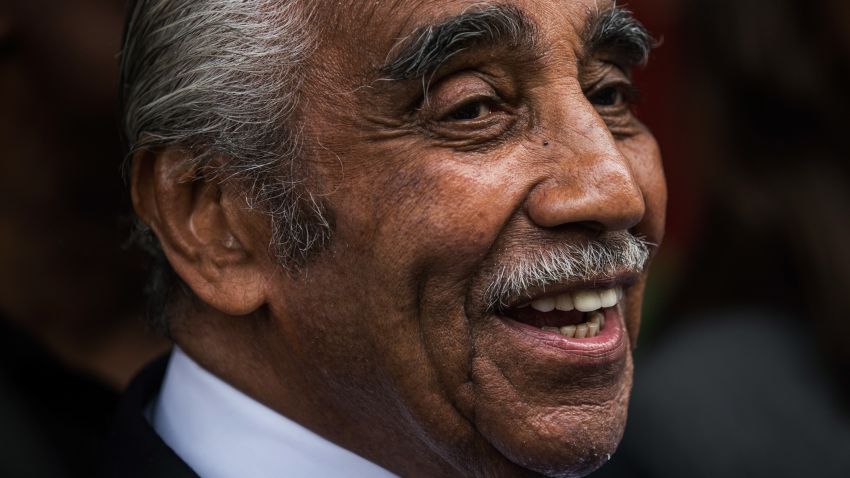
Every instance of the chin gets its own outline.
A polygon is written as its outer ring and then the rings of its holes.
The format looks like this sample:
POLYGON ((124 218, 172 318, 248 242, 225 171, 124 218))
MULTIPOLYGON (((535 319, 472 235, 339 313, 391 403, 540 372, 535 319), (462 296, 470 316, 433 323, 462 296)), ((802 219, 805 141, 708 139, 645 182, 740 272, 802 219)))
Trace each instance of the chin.
MULTIPOLYGON (((559 406, 531 405, 519 406, 516 415, 506 414, 501 417, 491 416, 481 417, 477 424, 485 438, 509 464, 512 469, 489 474, 493 476, 524 476, 579 477, 586 476, 606 463, 614 453, 622 437, 626 422, 628 403, 632 380, 632 365, 629 357, 617 385, 612 384, 608 398, 604 399, 599 390, 576 394, 572 397, 561 397, 559 406)), ((496 407, 505 410, 504 403, 496 407)))

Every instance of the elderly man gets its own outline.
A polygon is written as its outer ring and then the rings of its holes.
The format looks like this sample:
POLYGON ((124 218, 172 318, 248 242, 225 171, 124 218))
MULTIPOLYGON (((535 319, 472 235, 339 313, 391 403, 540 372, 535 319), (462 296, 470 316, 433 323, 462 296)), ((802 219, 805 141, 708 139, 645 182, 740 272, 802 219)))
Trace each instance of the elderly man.
POLYGON ((148 245, 161 259, 152 286, 157 319, 177 345, 168 362, 149 368, 131 388, 112 440, 111 474, 118 476, 484 476, 581 476, 600 466, 613 453, 622 434, 631 382, 631 348, 636 338, 647 262, 662 236, 666 195, 657 144, 632 112, 630 70, 646 60, 652 39, 627 12, 604 0, 526 0, 476 1, 138 0, 131 8, 123 54, 123 93, 126 133, 132 148, 131 182, 134 207, 150 233, 148 245))

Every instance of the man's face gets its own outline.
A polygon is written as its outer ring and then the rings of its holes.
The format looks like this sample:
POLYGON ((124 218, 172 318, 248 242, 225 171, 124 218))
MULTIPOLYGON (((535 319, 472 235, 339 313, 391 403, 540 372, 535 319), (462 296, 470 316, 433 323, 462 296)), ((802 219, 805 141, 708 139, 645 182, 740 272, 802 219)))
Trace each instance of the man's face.
POLYGON ((624 94, 629 88, 629 54, 612 41, 591 49, 592 19, 612 6, 601 1, 499 1, 501 15, 521 18, 518 31, 493 29, 470 43, 468 33, 429 46, 437 65, 419 65, 428 55, 403 56, 428 40, 421 27, 439 24, 432 32, 451 33, 452 18, 469 33, 494 18, 458 16, 486 10, 481 1, 404 1, 359 3, 319 11, 315 21, 329 25, 309 67, 302 106, 306 158, 335 226, 333 242, 295 278, 280 274, 269 310, 279 323, 279 367, 301 404, 285 406, 287 413, 337 442, 397 472, 408 474, 516 475, 524 473, 569 476, 589 472, 614 452, 624 427, 631 376, 631 344, 636 337, 645 276, 624 271, 559 279, 492 300, 503 271, 517 270, 517 264, 543 265, 540 258, 568 246, 583 247, 595 240, 627 231, 657 245, 662 238, 666 195, 658 148, 650 133, 633 115, 624 94), (604 309, 605 324, 596 338, 569 338, 545 326, 579 325, 593 316, 579 311, 549 315, 524 305, 532 300, 619 287, 626 290, 618 305, 604 309))

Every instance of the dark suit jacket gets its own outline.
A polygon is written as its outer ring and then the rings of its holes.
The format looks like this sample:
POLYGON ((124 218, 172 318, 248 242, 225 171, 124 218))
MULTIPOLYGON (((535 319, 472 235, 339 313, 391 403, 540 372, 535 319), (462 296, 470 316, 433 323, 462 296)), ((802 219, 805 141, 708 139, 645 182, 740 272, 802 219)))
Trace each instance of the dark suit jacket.
POLYGON ((156 477, 195 478, 199 476, 165 444, 144 416, 145 407, 157 394, 163 380, 167 363, 167 357, 163 357, 145 368, 133 381, 119 407, 112 429, 107 438, 106 455, 102 476, 115 478, 156 477))

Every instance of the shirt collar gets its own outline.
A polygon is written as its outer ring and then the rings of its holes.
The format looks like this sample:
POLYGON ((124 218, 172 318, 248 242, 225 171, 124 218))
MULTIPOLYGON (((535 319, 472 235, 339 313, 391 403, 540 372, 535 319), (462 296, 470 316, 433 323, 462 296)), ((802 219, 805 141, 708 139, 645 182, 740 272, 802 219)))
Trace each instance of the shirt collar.
POLYGON ((375 464, 327 440, 251 398, 204 369, 176 346, 172 353, 160 393, 148 409, 148 420, 167 445, 198 474, 204 478, 257 477, 313 477, 340 476, 388 478, 396 476, 375 464))

